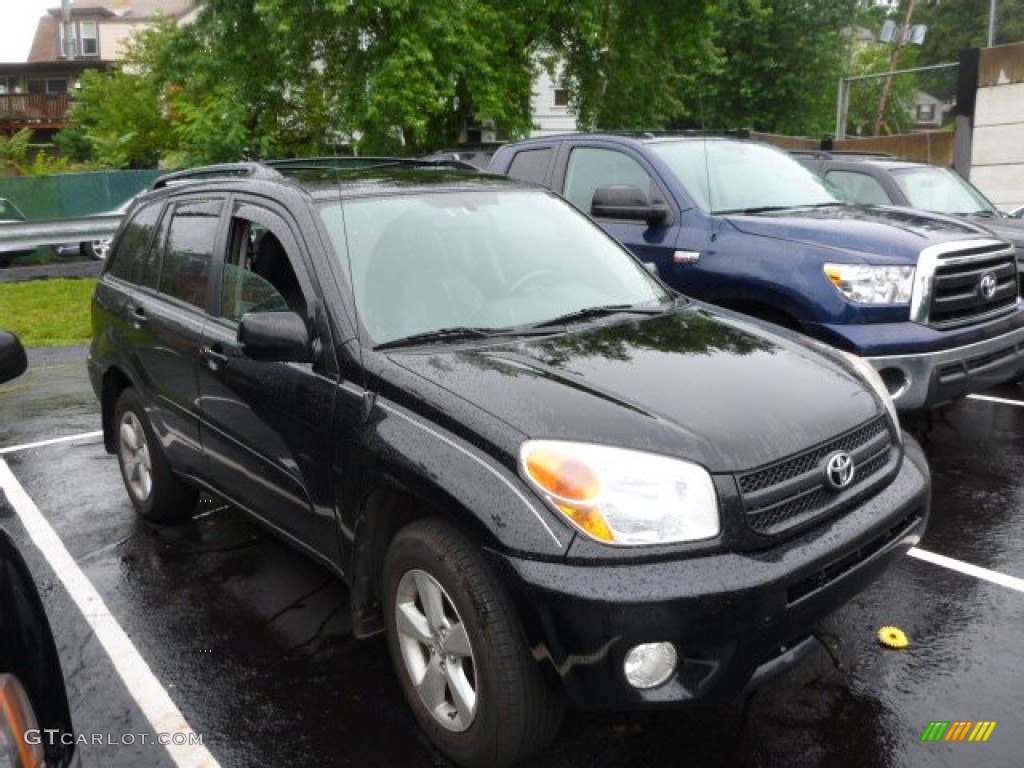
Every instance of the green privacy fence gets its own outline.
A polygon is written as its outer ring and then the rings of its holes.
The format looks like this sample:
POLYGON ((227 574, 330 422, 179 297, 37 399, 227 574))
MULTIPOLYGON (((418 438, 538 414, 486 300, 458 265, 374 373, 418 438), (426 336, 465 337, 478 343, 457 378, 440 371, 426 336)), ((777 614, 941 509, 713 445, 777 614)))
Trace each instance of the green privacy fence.
POLYGON ((43 219, 72 218, 110 210, 151 184, 153 180, 164 172, 156 170, 135 170, 65 174, 49 176, 0 178, 0 198, 9 198, 30 220, 43 219))

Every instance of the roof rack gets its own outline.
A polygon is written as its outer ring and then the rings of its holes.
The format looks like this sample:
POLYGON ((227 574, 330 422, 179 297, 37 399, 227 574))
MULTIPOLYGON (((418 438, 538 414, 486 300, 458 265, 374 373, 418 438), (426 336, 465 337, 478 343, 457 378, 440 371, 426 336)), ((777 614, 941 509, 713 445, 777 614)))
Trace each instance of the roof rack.
POLYGON ((685 137, 725 137, 746 139, 750 138, 751 130, 745 128, 741 129, 728 129, 716 130, 694 129, 648 130, 641 129, 631 130, 599 131, 604 134, 638 138, 685 137))
POLYGON ((281 174, 265 164, 251 161, 247 162, 230 163, 211 165, 169 173, 159 177, 152 184, 152 189, 160 189, 175 184, 193 180, 224 177, 280 178, 281 174))
POLYGON ((793 155, 806 156, 823 159, 834 158, 865 159, 899 159, 898 156, 888 153, 878 151, 860 150, 827 150, 793 149, 788 151, 793 155))
POLYGON ((331 171, 354 170, 365 170, 388 167, 432 168, 445 167, 456 169, 466 169, 468 164, 455 160, 438 159, 432 160, 423 158, 384 156, 347 156, 341 157, 323 156, 321 157, 299 158, 280 160, 270 160, 262 163, 267 167, 284 173, 288 172, 318 170, 331 171))
POLYGON ((229 177, 245 177, 257 179, 279 179, 290 173, 309 171, 367 170, 390 167, 448 168, 460 170, 479 170, 469 164, 458 160, 430 160, 414 158, 374 156, 364 157, 332 157, 331 156, 261 161, 248 161, 210 165, 169 173, 158 177, 150 188, 155 190, 190 181, 229 177))

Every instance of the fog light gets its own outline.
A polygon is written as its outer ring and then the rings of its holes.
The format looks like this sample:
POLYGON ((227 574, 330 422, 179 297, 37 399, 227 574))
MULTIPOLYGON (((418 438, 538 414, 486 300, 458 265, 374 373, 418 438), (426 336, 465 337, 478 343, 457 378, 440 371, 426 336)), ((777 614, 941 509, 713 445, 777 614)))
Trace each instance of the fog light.
POLYGON ((661 642, 637 645, 627 653, 624 663, 624 670, 626 678, 630 685, 638 689, 648 689, 656 687, 666 682, 676 669, 677 659, 677 653, 674 646, 667 642, 661 642))

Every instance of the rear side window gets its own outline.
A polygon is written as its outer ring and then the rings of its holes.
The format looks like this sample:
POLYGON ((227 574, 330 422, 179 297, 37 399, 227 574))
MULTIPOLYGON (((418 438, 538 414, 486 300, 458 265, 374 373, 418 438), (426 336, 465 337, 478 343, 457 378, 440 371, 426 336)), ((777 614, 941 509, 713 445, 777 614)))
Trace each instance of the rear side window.
POLYGON ((515 155, 508 172, 508 176, 517 179, 537 183, 543 183, 552 153, 552 148, 542 148, 544 149, 527 150, 519 152, 515 155))
POLYGON ((179 204, 175 209, 168 229, 159 283, 160 292, 201 308, 206 306, 207 288, 221 205, 219 201, 206 201, 179 204))
POLYGON ((125 226, 121 233, 116 249, 110 256, 111 264, 108 271, 110 275, 132 282, 138 282, 141 274, 141 263, 149 258, 150 251, 153 247, 153 237, 161 209, 161 203, 142 206, 125 226))

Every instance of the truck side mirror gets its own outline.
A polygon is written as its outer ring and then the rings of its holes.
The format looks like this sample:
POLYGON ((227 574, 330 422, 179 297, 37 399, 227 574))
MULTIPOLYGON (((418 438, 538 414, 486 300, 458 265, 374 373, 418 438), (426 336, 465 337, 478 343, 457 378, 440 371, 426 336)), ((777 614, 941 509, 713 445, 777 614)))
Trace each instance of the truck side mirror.
POLYGON ((654 224, 664 221, 668 215, 668 207, 662 202, 651 202, 643 190, 633 185, 610 185, 596 188, 592 201, 591 214, 596 217, 635 220, 654 224))

